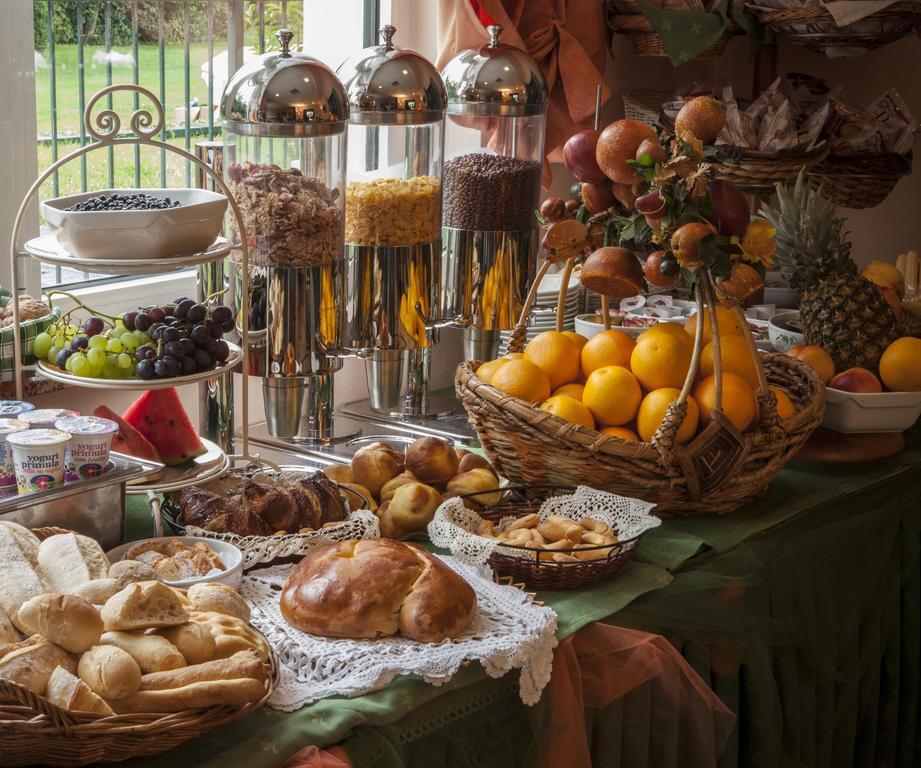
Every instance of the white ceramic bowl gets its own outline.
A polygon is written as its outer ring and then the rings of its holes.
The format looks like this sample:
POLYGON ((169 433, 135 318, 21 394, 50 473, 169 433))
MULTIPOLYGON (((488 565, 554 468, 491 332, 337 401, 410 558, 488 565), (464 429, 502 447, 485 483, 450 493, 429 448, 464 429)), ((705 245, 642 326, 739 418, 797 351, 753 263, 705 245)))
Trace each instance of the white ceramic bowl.
MULTIPOLYGON (((600 316, 596 313, 589 313, 587 314, 577 315, 574 322, 575 332, 580 334, 587 339, 591 338, 604 330, 603 322, 600 321, 600 316)), ((621 330, 627 333, 634 338, 638 337, 642 333, 657 322, 651 322, 646 326, 636 326, 638 327, 612 325, 611 329, 621 330)))
POLYGON ((169 258, 204 251, 211 245, 220 233, 228 201, 224 195, 203 189, 132 189, 94 191, 52 199, 41 203, 42 215, 55 232, 59 241, 75 256, 86 259, 128 260, 169 258), (109 195, 114 193, 125 194, 143 193, 179 201, 181 206, 159 210, 109 211, 69 211, 63 210, 83 200, 103 194, 109 195))
POLYGON ((794 346, 805 342, 805 336, 801 333, 785 327, 790 321, 798 322, 799 316, 799 311, 788 311, 775 314, 768 322, 768 332, 771 345, 775 351, 785 353, 794 346))
POLYGON ((119 562, 130 549, 143 542, 164 542, 172 540, 178 540, 190 547, 198 543, 204 543, 212 549, 221 559, 227 569, 222 572, 211 575, 186 579, 178 581, 166 581, 169 585, 182 588, 186 588, 197 583, 221 583, 238 590, 242 582, 243 568, 243 554, 235 545, 219 540, 200 537, 185 536, 156 538, 134 541, 119 546, 106 553, 111 563, 119 562))
POLYGON ((912 427, 921 415, 921 392, 852 393, 826 387, 826 404, 822 425, 826 428, 845 433, 865 433, 902 432, 912 427))

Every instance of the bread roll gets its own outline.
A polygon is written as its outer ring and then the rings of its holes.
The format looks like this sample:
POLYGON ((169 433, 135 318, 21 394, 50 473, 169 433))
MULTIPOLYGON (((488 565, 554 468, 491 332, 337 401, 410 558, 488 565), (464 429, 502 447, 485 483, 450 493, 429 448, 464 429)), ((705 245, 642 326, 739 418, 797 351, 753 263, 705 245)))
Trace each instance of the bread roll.
POLYGON ((105 577, 109 568, 109 562, 98 542, 86 536, 69 532, 51 536, 41 542, 38 551, 38 560, 51 590, 64 594, 72 593, 75 589, 95 579, 105 577))
POLYGON ((497 476, 489 469, 478 467, 454 476, 447 484, 447 491, 464 497, 465 506, 470 501, 478 507, 487 507, 494 506, 500 502, 502 497, 502 491, 498 489, 499 482, 497 476))
POLYGON ((377 509, 378 505, 373 495, 370 490, 356 483, 338 481, 338 485, 339 491, 348 499, 350 510, 367 509, 373 511, 377 509))
POLYGON ((434 516, 435 511, 441 502, 441 494, 429 486, 416 482, 399 487, 390 500, 381 505, 376 513, 380 521, 380 530, 383 537, 396 539, 423 531, 434 516))
POLYGON ((192 610, 206 612, 216 612, 236 617, 248 623, 251 617, 250 607, 237 591, 228 586, 218 583, 199 583, 189 587, 187 594, 192 610))
POLYGON ((445 439, 434 437, 423 437, 415 440, 407 449, 405 465, 407 470, 411 472, 419 481, 429 484, 440 484, 448 482, 458 472, 458 458, 451 444, 445 439))
POLYGON ((389 501, 400 487, 413 483, 419 482, 417 478, 410 472, 404 471, 386 483, 381 489, 379 496, 380 503, 389 501))
POLYGON ((482 468, 494 472, 493 468, 487 459, 475 453, 468 451, 464 451, 463 455, 460 456, 458 466, 458 474, 462 474, 476 468, 482 468))
POLYGON ((157 672, 176 669, 185 666, 189 661, 181 651, 168 639, 155 634, 147 634, 119 631, 110 631, 102 634, 99 644, 117 647, 129 654, 137 663, 142 673, 157 672))
POLYGON ((332 480, 337 483, 354 483, 354 478, 351 467, 347 465, 337 463, 328 466, 323 469, 323 473, 332 480))
POLYGON ((48 682, 56 667, 60 666, 72 673, 76 671, 77 666, 75 658, 63 649, 40 635, 34 635, 0 658, 0 677, 22 685, 41 696, 45 694, 48 682))
POLYGON ((19 642, 20 638, 19 633, 10 620, 6 613, 0 607, 0 647, 7 644, 19 642))
POLYGON ((81 656, 77 669, 78 676, 96 693, 106 699, 119 699, 130 695, 139 689, 141 682, 141 671, 139 665, 129 653, 112 645, 96 645, 81 656))
POLYGON ((0 527, 0 607, 17 629, 25 630, 18 622, 18 610, 25 601, 50 591, 38 565, 38 550, 37 539, 26 529, 18 530, 21 526, 3 523, 0 527))
POLYGON ((85 600, 77 596, 52 593, 47 593, 31 599, 22 605, 18 614, 19 622, 29 634, 40 634, 71 653, 81 654, 98 642, 103 630, 103 624, 99 611, 85 600))
POLYGON ((72 594, 81 597, 94 605, 101 606, 111 597, 119 591, 122 587, 117 580, 113 578, 106 577, 92 580, 73 590, 72 594))
POLYGON ((147 581, 128 585, 105 603, 101 611, 105 630, 130 630, 179 625, 189 620, 188 614, 179 598, 171 588, 159 581, 147 581))
POLYGON ((253 651, 240 651, 227 658, 205 662, 171 671, 148 674, 142 677, 141 691, 173 689, 199 682, 244 678, 266 680, 268 673, 267 667, 253 651))
POLYGON ((352 460, 352 471, 355 482, 367 488, 376 498, 385 483, 399 474, 402 469, 401 463, 392 450, 377 449, 379 450, 362 450, 355 454, 352 460))
POLYGON ((160 577, 154 568, 148 564, 133 560, 123 560, 111 565, 108 571, 108 577, 115 579, 118 583, 120 589, 132 583, 148 581, 159 581, 160 577))
POLYGON ((211 612, 191 612, 191 621, 202 625, 209 630, 215 642, 215 648, 214 659, 220 659, 227 658, 240 651, 254 651, 262 661, 268 660, 269 650, 267 644, 263 637, 246 623, 237 618, 223 614, 211 612))
POLYGON ((190 622, 181 625, 153 630, 157 635, 161 636, 178 649, 187 664, 194 665, 209 661, 215 658, 216 650, 216 643, 209 629, 202 625, 194 622, 190 622))
POLYGON ((417 546, 385 539, 331 543, 313 549, 291 570, 280 598, 281 614, 291 626, 311 634, 330 637, 373 638, 397 633, 424 642, 437 642, 461 633, 471 623, 476 611, 476 595, 472 588, 446 565, 417 546))
POLYGON ((57 666, 48 681, 45 697, 52 703, 65 710, 72 712, 85 712, 108 716, 115 714, 104 700, 92 691, 86 683, 63 667, 57 666))
POLYGON ((178 712, 186 710, 222 706, 238 707, 259 701, 266 693, 264 681, 248 678, 199 682, 178 688, 166 690, 139 691, 127 698, 109 702, 116 713, 178 712))

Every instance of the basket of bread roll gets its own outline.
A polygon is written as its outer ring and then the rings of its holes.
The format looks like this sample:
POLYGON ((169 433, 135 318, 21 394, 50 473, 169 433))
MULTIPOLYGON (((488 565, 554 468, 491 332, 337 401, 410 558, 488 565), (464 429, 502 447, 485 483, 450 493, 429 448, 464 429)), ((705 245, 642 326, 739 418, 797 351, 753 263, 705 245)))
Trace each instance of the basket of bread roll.
POLYGON ((279 662, 263 636, 250 625, 250 605, 233 589, 221 583, 198 583, 183 591, 160 581, 149 564, 132 559, 111 564, 95 539, 58 529, 29 530, 13 523, 0 523, 0 764, 7 766, 34 765, 73 766, 99 762, 115 762, 161 753, 219 725, 244 716, 264 705, 276 684, 279 662))
POLYGON ((379 519, 380 533, 385 538, 399 539, 423 536, 439 505, 447 498, 464 494, 468 504, 484 508, 498 503, 504 493, 497 473, 484 457, 437 437, 421 437, 406 445, 398 441, 374 440, 356 451, 349 465, 332 465, 323 471, 347 493, 355 493, 358 498, 371 500, 370 508, 379 519))
POLYGON ((432 543, 448 549, 461 561, 477 563, 488 562, 499 576, 510 577, 535 589, 573 589, 589 585, 617 572, 633 554, 641 536, 662 522, 650 513, 653 504, 585 487, 573 489, 550 486, 509 486, 501 503, 486 509, 469 504, 463 496, 447 499, 438 509, 428 531, 432 543))
POLYGON ((293 561, 317 544, 333 541, 379 537, 377 518, 370 510, 373 502, 369 493, 363 495, 351 488, 342 488, 321 472, 297 467, 284 467, 279 470, 254 467, 229 470, 213 480, 187 487, 165 499, 161 507, 166 522, 175 533, 228 542, 243 552, 243 568, 248 569, 256 565, 293 561))

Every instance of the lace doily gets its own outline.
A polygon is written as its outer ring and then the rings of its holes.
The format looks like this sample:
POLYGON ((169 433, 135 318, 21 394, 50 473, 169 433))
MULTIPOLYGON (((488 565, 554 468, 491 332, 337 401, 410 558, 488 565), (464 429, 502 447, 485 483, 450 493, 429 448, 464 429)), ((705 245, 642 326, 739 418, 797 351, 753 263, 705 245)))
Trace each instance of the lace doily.
MULTIPOLYGON (((633 540, 644 532, 661 524, 661 520, 649 513, 655 504, 598 490, 584 486, 580 486, 571 494, 550 497, 543 502, 537 514, 542 521, 552 514, 578 521, 588 517, 603 521, 615 531, 621 543, 633 540)), ((450 550, 459 561, 471 564, 482 564, 487 562, 494 551, 511 556, 520 556, 522 551, 504 546, 500 540, 478 534, 482 519, 476 512, 465 507, 461 499, 455 497, 447 500, 440 505, 428 527, 429 538, 434 545, 450 550)))
POLYGON ((379 518, 369 510, 357 510, 349 514, 346 520, 326 526, 310 532, 272 536, 242 536, 230 533, 220 533, 209 531, 193 526, 185 526, 186 535, 222 540, 234 545, 244 554, 244 571, 261 563, 269 563, 280 558, 303 555, 316 546, 333 541, 342 541, 354 539, 380 539, 379 518))
POLYGON ((479 661, 490 677, 499 678, 515 668, 521 669, 519 688, 522 701, 529 706, 536 703, 550 678, 557 617, 551 609, 536 605, 528 594, 517 588, 495 584, 488 568, 462 564, 450 557, 443 557, 443 562, 465 578, 477 594, 477 614, 471 626, 461 636, 439 643, 423 643, 398 636, 367 640, 355 640, 317 637, 288 626, 280 614, 279 595, 292 565, 275 566, 246 575, 240 592, 254 605, 252 622, 269 640, 281 660, 280 680, 269 701, 269 706, 284 711, 293 711, 317 700, 336 695, 354 697, 381 688, 399 675, 415 675, 436 686, 449 681, 467 660, 479 661))

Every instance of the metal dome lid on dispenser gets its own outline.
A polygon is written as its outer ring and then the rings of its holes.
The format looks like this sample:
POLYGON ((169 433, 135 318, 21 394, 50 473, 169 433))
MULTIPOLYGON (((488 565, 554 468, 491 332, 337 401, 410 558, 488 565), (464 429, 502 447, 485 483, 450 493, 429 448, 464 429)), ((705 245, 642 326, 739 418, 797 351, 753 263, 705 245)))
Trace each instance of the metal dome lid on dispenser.
POLYGON ((437 325, 442 318, 441 179, 447 94, 437 68, 419 53, 394 46, 395 27, 388 25, 380 30, 381 44, 366 48, 344 62, 337 71, 349 98, 348 184, 346 190, 345 246, 347 267, 346 328, 350 345, 375 349, 366 362, 370 407, 378 413, 399 418, 432 416, 451 409, 452 405, 428 394, 432 346, 437 340, 437 325))
MULTIPOLYGON (((343 254, 346 149, 349 106, 345 90, 332 70, 316 59, 291 49, 293 33, 283 28, 276 33, 280 50, 253 57, 228 82, 221 103, 229 157, 223 158, 224 178, 240 208, 249 238, 251 261, 250 332, 247 347, 253 373, 262 376, 267 426, 272 437, 324 443, 352 436, 335 434, 333 420, 332 374, 341 367, 345 285, 343 254)), ((236 290, 241 281, 230 280, 236 290)))
POLYGON ((513 329, 536 270, 539 230, 535 212, 539 206, 548 98, 547 82, 533 58, 523 50, 501 42, 501 26, 488 26, 489 41, 479 48, 461 51, 441 70, 448 94, 446 138, 446 161, 443 174, 444 203, 442 220, 445 262, 445 306, 448 313, 457 316, 465 329, 465 354, 467 359, 490 360, 498 353, 499 331, 513 329))

